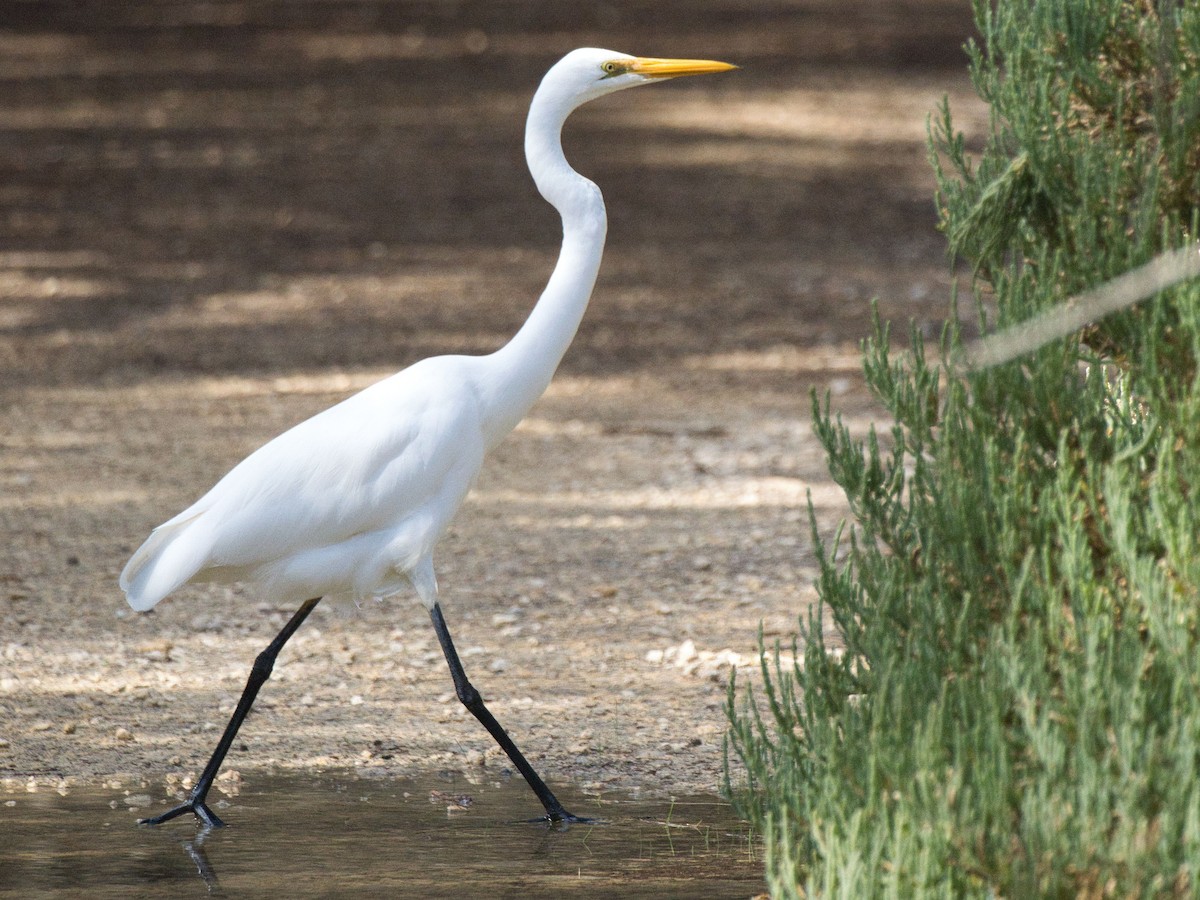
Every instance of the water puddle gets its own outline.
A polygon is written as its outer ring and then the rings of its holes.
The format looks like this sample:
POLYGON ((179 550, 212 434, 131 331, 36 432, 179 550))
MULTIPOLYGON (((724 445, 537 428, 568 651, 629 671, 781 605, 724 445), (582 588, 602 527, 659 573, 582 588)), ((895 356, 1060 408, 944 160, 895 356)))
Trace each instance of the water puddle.
POLYGON ((748 898, 762 891, 762 866, 755 841, 719 798, 707 796, 647 801, 611 796, 599 799, 559 794, 570 811, 602 821, 561 830, 519 820, 538 811, 523 781, 470 785, 464 780, 363 780, 352 776, 308 778, 248 775, 239 795, 213 806, 230 827, 201 834, 193 821, 182 819, 154 829, 135 827, 136 817, 165 809, 161 790, 77 788, 62 796, 52 791, 0 796, 0 897, 85 896, 89 898, 285 896, 291 898, 342 896, 436 897, 557 898, 748 898), (150 794, 153 806, 130 809, 138 794, 150 794))

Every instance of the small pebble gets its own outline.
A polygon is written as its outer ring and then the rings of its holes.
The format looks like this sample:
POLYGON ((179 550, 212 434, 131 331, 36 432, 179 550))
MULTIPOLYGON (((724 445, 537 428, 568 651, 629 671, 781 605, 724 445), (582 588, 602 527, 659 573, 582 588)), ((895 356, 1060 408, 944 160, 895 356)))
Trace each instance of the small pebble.
POLYGON ((676 654, 677 661, 680 663, 685 663, 694 659, 697 655, 695 644, 691 639, 686 639, 679 647, 676 654))
POLYGON ((464 794, 456 795, 437 790, 430 791, 429 800, 431 804, 446 804, 448 812, 453 808, 464 809, 469 808, 474 801, 472 796, 464 794))
POLYGON ((464 765, 467 767, 484 767, 486 764, 486 754, 482 751, 474 750, 464 754, 464 765))
POLYGON ((115 738, 119 741, 134 741, 134 735, 127 729, 123 727, 118 727, 115 732, 115 738))

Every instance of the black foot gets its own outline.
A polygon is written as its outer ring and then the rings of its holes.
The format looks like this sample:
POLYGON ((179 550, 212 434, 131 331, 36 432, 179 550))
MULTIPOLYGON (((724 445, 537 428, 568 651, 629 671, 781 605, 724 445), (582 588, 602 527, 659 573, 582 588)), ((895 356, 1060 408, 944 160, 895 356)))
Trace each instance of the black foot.
POLYGON ((138 825, 157 826, 189 812, 195 815, 206 828, 216 828, 225 827, 225 823, 201 800, 190 800, 175 807, 160 815, 138 820, 138 825))
POLYGON ((548 825, 555 828, 565 829, 573 825, 600 824, 603 820, 576 816, 560 807, 554 811, 533 819, 527 820, 532 824, 539 824, 548 825))

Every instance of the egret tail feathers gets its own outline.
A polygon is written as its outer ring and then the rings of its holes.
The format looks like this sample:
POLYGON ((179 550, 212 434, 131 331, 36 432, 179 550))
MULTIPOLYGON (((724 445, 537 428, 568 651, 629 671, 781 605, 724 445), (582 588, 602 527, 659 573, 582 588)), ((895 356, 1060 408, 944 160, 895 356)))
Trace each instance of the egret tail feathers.
POLYGON ((195 527, 203 513, 198 513, 191 517, 174 519, 158 527, 134 554, 122 572, 119 582, 130 606, 137 611, 146 611, 192 578, 209 560, 210 543, 202 538, 203 529, 195 527))

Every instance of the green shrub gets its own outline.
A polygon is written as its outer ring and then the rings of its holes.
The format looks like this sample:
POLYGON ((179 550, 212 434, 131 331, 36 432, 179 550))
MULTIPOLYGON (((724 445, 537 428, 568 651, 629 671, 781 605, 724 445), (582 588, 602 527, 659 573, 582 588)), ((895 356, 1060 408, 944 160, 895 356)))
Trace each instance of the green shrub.
MULTIPOLYGON (((814 398, 814 419, 833 477, 848 496, 856 526, 827 545, 816 534, 820 605, 804 622, 794 665, 775 653, 758 696, 731 689, 729 750, 746 771, 729 777, 735 802, 766 836, 768 879, 776 896, 1014 897, 1191 896, 1200 893, 1200 604, 1200 285, 1191 282, 996 369, 964 373, 947 361, 959 357, 961 335, 949 325, 933 361, 914 332, 909 354, 893 354, 883 324, 863 348, 866 381, 893 421, 889 431, 855 441, 828 405, 814 398), (834 652, 821 641, 832 623, 845 648, 834 652)), ((975 5, 981 42, 969 45, 973 83, 992 109, 991 130, 982 152, 971 157, 945 106, 930 128, 941 222, 952 251, 975 272, 975 304, 983 329, 1004 328, 1196 238, 1200 215, 1200 5, 1111 0, 1003 0, 975 5)))

